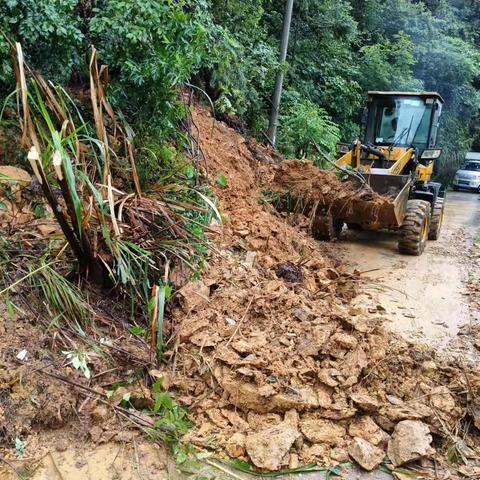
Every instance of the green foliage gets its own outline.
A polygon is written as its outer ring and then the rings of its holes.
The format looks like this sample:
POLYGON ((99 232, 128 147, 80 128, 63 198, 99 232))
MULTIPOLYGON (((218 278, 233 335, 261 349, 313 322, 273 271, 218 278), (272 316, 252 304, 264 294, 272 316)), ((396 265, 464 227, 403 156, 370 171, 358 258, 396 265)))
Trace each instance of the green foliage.
POLYGON ((422 82, 412 78, 412 69, 415 62, 413 53, 414 45, 411 39, 404 32, 394 35, 392 40, 387 39, 380 43, 365 46, 360 49, 361 60, 360 67, 360 72, 361 84, 364 91, 369 90, 411 90, 413 91, 422 89, 422 82))
POLYGON ((99 51, 102 62, 108 65, 115 80, 111 92, 116 104, 150 122, 161 121, 162 127, 173 129, 176 116, 168 115, 162 118, 166 114, 171 114, 174 109, 175 87, 189 79, 193 71, 200 66, 205 42, 205 30, 199 22, 195 22, 186 11, 187 4, 183 1, 175 2, 167 0, 147 0, 140 2, 133 0, 108 0, 93 9, 93 17, 88 24, 91 41, 99 51))
MULTIPOLYGON (((47 75, 53 80, 65 83, 70 79, 72 72, 82 60, 81 55, 81 48, 84 37, 81 27, 81 20, 75 11, 78 5, 78 0, 6 0, 0 3, 0 27, 3 32, 7 33, 12 40, 22 43, 25 53, 27 62, 47 75)), ((14 78, 8 51, 8 45, 4 38, 0 35, 0 93, 8 94, 14 84, 14 78)))
MULTIPOLYGON (((299 104, 312 104, 325 111, 319 117, 327 120, 326 113, 339 128, 342 140, 350 141, 359 134, 358 111, 369 89, 426 89, 439 91, 446 100, 444 122, 450 129, 441 133, 441 141, 448 154, 443 161, 447 166, 473 145, 480 149, 479 92, 480 3, 467 0, 305 0, 295 3, 287 62, 279 66, 278 54, 285 0, 148 0, 141 2, 133 0, 6 0, 0 4, 0 27, 11 39, 22 42, 28 62, 53 80, 76 85, 88 82, 86 61, 91 44, 97 48, 101 62, 109 65, 109 92, 115 106, 121 107, 126 117, 134 126, 145 149, 139 153, 139 178, 144 187, 164 171, 163 167, 177 162, 165 140, 177 135, 177 122, 187 113, 177 100, 177 87, 188 82, 201 87, 212 100, 218 112, 238 116, 261 138, 267 126, 274 81, 278 68, 285 71, 285 90, 291 93, 299 104)), ((303 139, 292 139, 291 127, 301 116, 292 114, 288 95, 280 107, 283 121, 278 133, 280 143, 287 153, 304 151, 303 139)), ((0 37, 0 94, 6 95, 14 86, 6 41, 0 37)), ((318 115, 314 115, 314 123, 319 123, 318 115)))
POLYGON ((196 7, 196 18, 205 25, 208 38, 206 55, 200 71, 194 80, 202 85, 213 100, 217 111, 230 114, 241 114, 258 134, 266 125, 265 120, 268 113, 268 102, 274 83, 278 54, 277 46, 269 41, 266 28, 261 24, 265 14, 262 2, 235 0, 215 0, 211 2, 197 0, 192 2, 196 7))
POLYGON ((143 327, 139 326, 133 326, 129 328, 129 332, 134 335, 145 335, 146 331, 147 330, 143 327))
MULTIPOLYGON (((31 278, 32 285, 40 289, 51 313, 58 319, 62 319, 73 322, 79 327, 85 326, 91 319, 92 312, 87 302, 84 300, 80 289, 70 282, 47 263, 48 256, 43 256, 40 261, 40 269, 31 278)), ((30 271, 34 271, 31 267, 30 271)))
POLYGON ((341 476, 343 471, 343 467, 351 466, 347 463, 332 467, 319 467, 316 463, 312 463, 290 469, 284 469, 273 472, 260 472, 254 468, 251 464, 243 460, 236 459, 226 464, 240 471, 256 477, 267 478, 273 478, 280 477, 284 475, 318 472, 323 472, 326 474, 326 478, 330 478, 330 475, 341 476))
POLYGON ((323 150, 328 153, 333 153, 340 138, 340 131, 338 127, 331 119, 325 110, 308 100, 295 98, 289 102, 285 113, 281 118, 281 123, 283 132, 280 145, 285 154, 290 157, 305 158, 314 158, 316 152, 315 145, 317 145, 323 150))
POLYGON ((156 430, 164 433, 159 433, 161 437, 175 448, 180 448, 178 442, 182 435, 190 428, 191 424, 187 417, 187 411, 182 407, 174 402, 167 392, 162 391, 161 384, 161 380, 157 380, 152 386, 152 390, 154 395, 154 403, 153 412, 156 416, 154 425, 156 430))
MULTIPOLYGON (((185 113, 176 100, 176 87, 187 81, 200 66, 204 58, 207 33, 204 25, 192 16, 192 6, 190 1, 148 0, 140 2, 133 0, 96 0, 89 2, 82 0, 7 0, 0 3, 0 29, 13 41, 21 42, 28 63, 52 81, 66 85, 88 83, 87 59, 92 45, 98 49, 101 62, 109 66, 110 97, 114 105, 121 108, 128 117, 153 129, 164 138, 174 133, 177 120, 185 113)), ((0 34, 0 94, 6 96, 14 87, 14 77, 6 40, 0 34)))
POLYGON ((87 352, 80 350, 73 350, 71 351, 64 351, 62 352, 66 357, 68 364, 72 365, 75 369, 81 371, 86 378, 89 379, 91 378, 91 372, 89 366, 88 368, 89 358, 87 352))
POLYGON ((222 173, 217 176, 216 181, 217 185, 222 188, 226 188, 228 185, 228 178, 222 173))
POLYGON ((16 437, 15 440, 15 450, 17 457, 21 457, 24 455, 25 451, 25 445, 23 441, 18 437, 16 437))

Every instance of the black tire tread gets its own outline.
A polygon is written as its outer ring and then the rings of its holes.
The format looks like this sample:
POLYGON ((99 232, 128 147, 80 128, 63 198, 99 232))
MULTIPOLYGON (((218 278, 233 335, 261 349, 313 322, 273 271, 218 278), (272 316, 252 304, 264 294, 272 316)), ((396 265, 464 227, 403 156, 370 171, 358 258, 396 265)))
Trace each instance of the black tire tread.
POLYGON ((444 198, 438 198, 433 208, 428 237, 430 241, 431 240, 437 240, 440 234, 442 223, 443 214, 444 206, 444 198))
POLYGON ((428 222, 430 219, 430 203, 424 200, 413 199, 408 201, 406 211, 403 223, 400 229, 400 238, 398 244, 399 251, 403 254, 419 256, 423 253, 428 235, 422 238, 422 227, 426 217, 428 222))
POLYGON ((312 235, 316 240, 323 241, 332 241, 336 239, 340 236, 341 231, 343 227, 343 222, 336 221, 332 216, 327 213, 318 213, 314 218, 311 227, 311 231, 312 235))

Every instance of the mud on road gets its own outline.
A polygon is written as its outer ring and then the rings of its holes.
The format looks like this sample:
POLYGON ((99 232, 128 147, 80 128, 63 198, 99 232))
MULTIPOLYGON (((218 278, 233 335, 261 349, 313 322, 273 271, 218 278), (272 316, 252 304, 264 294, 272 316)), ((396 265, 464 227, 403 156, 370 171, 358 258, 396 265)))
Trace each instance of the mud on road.
POLYGON ((344 262, 362 271, 379 269, 370 273, 364 283, 365 288, 363 294, 355 299, 355 303, 366 306, 372 312, 385 309, 384 315, 390 328, 408 338, 437 347, 448 348, 454 350, 458 347, 456 339, 468 325, 478 322, 480 315, 478 309, 471 305, 466 287, 472 265, 470 254, 476 232, 480 225, 480 195, 467 192, 449 192, 446 199, 444 224, 439 241, 429 242, 425 253, 419 257, 400 256, 397 250, 397 235, 393 233, 346 231, 337 246, 343 254, 344 262))

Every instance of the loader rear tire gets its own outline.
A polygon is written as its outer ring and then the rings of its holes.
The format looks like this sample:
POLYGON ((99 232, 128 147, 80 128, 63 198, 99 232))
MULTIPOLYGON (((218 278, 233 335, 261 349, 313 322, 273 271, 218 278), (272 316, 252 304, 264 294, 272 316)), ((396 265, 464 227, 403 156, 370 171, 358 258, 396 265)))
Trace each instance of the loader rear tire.
POLYGON ((314 218, 312 223, 311 230, 312 235, 316 240, 325 241, 332 241, 338 238, 343 228, 343 221, 336 220, 330 214, 326 213, 318 213, 314 218))
POLYGON ((443 223, 444 209, 444 198, 438 197, 433 208, 430 224, 428 239, 431 240, 437 240, 439 237, 441 229, 443 223))
POLYGON ((400 229, 400 238, 398 244, 399 252, 403 254, 419 256, 423 253, 428 238, 430 223, 430 213, 431 209, 429 201, 413 199, 408 201, 405 215, 403 223, 400 229))

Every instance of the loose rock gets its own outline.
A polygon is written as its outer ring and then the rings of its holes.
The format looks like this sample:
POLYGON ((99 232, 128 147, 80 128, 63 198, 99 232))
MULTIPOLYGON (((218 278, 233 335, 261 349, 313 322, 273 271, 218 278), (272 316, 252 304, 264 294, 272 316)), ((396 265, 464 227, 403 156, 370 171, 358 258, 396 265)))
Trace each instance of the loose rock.
POLYGON ((354 459, 360 466, 369 471, 373 470, 381 464, 384 458, 385 454, 383 450, 363 439, 357 437, 354 438, 349 447, 348 452, 352 459, 354 459))
POLYGON ((284 459, 293 444, 300 434, 296 428, 289 423, 284 422, 280 424, 257 433, 248 435, 246 441, 246 450, 250 458, 255 465, 260 468, 270 470, 278 470, 283 464, 284 459))
POLYGON ((405 420, 397 424, 393 433, 391 440, 389 441, 387 453, 394 466, 400 466, 412 461, 420 459, 431 455, 435 452, 431 445, 432 437, 428 426, 421 421, 405 420))
POLYGON ((226 451, 230 457, 235 458, 241 457, 245 455, 245 450, 246 436, 238 432, 230 437, 227 441, 226 446, 226 451))
POLYGON ((307 439, 313 443, 324 443, 334 445, 341 443, 346 432, 344 427, 338 423, 313 417, 308 417, 300 421, 300 429, 307 439))
POLYGON ((368 416, 364 416, 355 419, 350 423, 348 431, 349 435, 353 437, 358 437, 363 439, 376 446, 387 446, 390 436, 385 432, 368 416))

